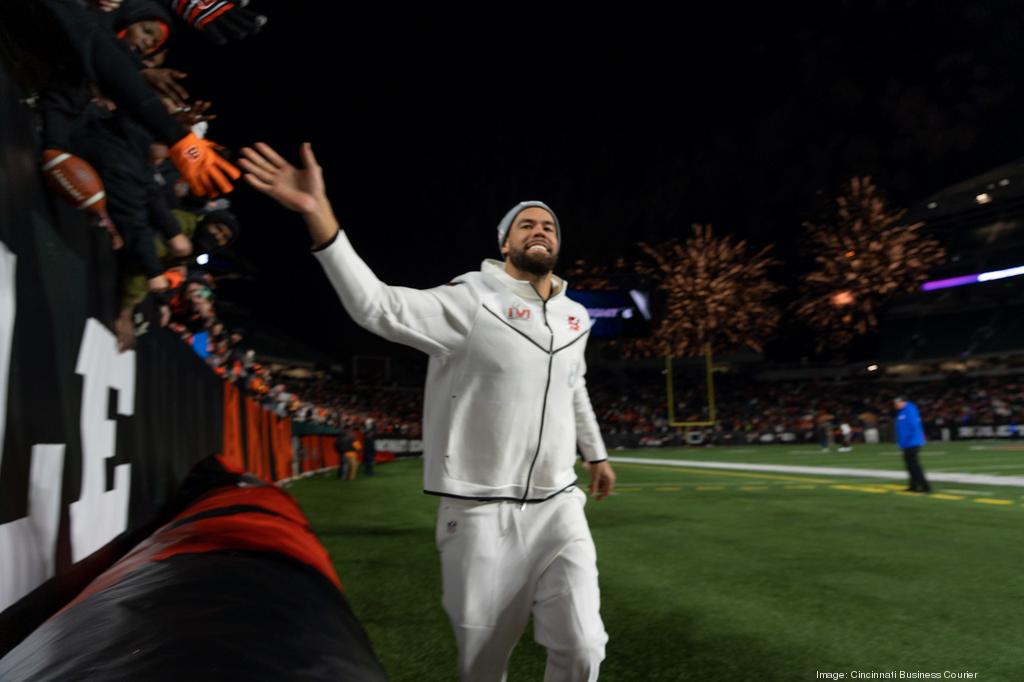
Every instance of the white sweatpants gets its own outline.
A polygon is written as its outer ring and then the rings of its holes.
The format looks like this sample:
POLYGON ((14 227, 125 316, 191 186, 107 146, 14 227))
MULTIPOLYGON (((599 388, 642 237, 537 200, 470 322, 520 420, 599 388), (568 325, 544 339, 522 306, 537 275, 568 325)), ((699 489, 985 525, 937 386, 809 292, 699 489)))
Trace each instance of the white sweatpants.
POLYGON ((442 565, 443 605, 451 621, 458 646, 458 669, 462 682, 503 682, 509 656, 523 633, 532 612, 536 642, 548 650, 545 682, 591 682, 596 681, 608 638, 601 621, 596 553, 584 512, 586 494, 576 488, 544 502, 525 505, 512 502, 480 502, 441 498, 436 529, 436 539, 442 565))

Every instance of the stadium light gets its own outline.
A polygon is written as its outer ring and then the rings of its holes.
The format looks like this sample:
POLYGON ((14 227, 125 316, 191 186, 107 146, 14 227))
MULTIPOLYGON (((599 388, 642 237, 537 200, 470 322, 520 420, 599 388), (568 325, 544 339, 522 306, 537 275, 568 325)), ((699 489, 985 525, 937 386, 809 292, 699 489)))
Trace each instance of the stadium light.
POLYGON ((976 202, 979 204, 987 204, 992 201, 992 197, 988 192, 984 192, 976 195, 976 202))
POLYGON ((979 273, 932 281, 924 283, 921 287, 921 291, 929 291, 991 281, 1020 276, 1024 275, 1024 266, 1016 266, 1016 267, 994 271, 979 273))
POLYGON ((204 253, 196 256, 196 263, 199 265, 204 265, 208 264, 209 260, 209 254, 204 253))
POLYGON ((868 372, 874 372, 878 370, 879 368, 880 367, 876 364, 872 364, 867 367, 868 372))

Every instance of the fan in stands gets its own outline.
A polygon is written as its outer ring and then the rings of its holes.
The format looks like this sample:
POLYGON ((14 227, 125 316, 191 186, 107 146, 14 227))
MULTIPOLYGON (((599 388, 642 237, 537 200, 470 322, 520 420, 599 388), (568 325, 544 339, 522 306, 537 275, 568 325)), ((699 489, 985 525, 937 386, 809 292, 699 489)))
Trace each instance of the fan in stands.
POLYGON ((114 249, 120 249, 123 245, 123 240, 107 213, 104 186, 94 168, 86 161, 67 152, 53 149, 45 149, 42 155, 42 170, 48 184, 59 197, 79 210, 84 210, 94 217, 97 225, 104 228, 110 235, 114 249))

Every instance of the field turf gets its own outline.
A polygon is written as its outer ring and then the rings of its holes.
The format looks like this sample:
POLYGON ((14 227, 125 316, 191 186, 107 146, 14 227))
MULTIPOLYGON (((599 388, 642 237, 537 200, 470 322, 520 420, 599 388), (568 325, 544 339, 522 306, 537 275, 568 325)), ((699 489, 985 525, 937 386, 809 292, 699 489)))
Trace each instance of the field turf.
MULTIPOLYGON (((931 496, 905 494, 903 481, 618 463, 618 493, 608 500, 588 503, 587 511, 598 550, 602 592, 602 613, 610 640, 601 680, 816 680, 829 673, 898 673, 954 673, 972 672, 980 681, 1024 680, 1024 487, 937 483, 931 496)), ((454 680, 455 646, 440 601, 440 576, 432 529, 438 499, 421 494, 421 462, 409 460, 377 466, 377 476, 342 483, 331 476, 318 476, 288 483, 335 563, 354 610, 363 623, 386 670, 395 681, 454 680)), ((853 453, 825 453, 804 445, 617 452, 612 456, 873 469, 902 469, 898 451, 891 445, 857 446, 853 453)), ((1024 449, 1005 443, 935 443, 922 450, 925 470, 1024 476, 1024 449)), ((509 681, 542 680, 545 654, 528 632, 511 658, 509 681)))

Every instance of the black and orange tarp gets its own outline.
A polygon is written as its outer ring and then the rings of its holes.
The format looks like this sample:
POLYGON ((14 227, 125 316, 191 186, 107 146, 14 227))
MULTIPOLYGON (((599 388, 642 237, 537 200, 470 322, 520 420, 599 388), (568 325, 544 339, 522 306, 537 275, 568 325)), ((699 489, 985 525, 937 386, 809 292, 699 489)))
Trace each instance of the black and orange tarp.
POLYGON ((254 481, 251 477, 234 477, 234 484, 220 485, 202 495, 93 582, 78 597, 0 661, 0 679, 71 679, 83 676, 106 679, 240 679, 377 681, 386 679, 366 635, 348 606, 328 555, 312 533, 298 505, 280 488, 254 481))

